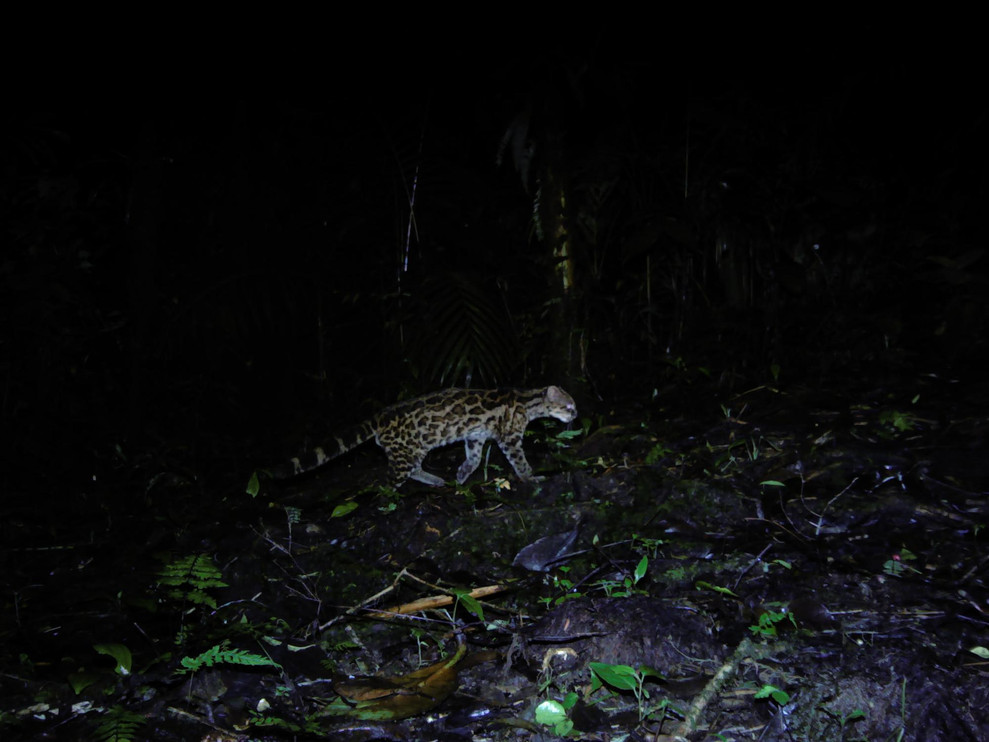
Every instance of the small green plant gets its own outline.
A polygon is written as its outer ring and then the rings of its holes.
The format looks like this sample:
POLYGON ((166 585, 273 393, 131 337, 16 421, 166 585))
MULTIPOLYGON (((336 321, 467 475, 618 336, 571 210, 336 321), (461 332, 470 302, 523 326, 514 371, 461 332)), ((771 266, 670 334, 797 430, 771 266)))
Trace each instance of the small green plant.
MULTIPOLYGON (((530 433, 543 439, 550 451, 551 456, 562 466, 569 468, 584 468, 588 465, 586 461, 578 460, 573 453, 572 443, 575 438, 585 435, 590 426, 590 420, 585 419, 581 429, 573 430, 563 430, 550 433, 548 426, 542 429, 532 428, 526 432, 527 437, 530 433)), ((547 421, 543 421, 544 426, 552 425, 547 421)))
POLYGON ((206 591, 228 585, 222 581, 222 575, 209 557, 202 554, 193 554, 170 561, 158 572, 158 585, 165 588, 165 596, 172 600, 191 603, 197 605, 205 605, 215 610, 217 606, 214 598, 206 591))
POLYGON ((844 740, 846 732, 846 726, 854 722, 865 718, 865 712, 861 709, 856 709, 847 714, 841 714, 826 708, 822 708, 825 714, 838 721, 841 732, 840 738, 844 740))
MULTIPOLYGON (((725 474, 731 470, 740 467, 745 463, 744 458, 737 453, 740 449, 744 451, 746 457, 752 459, 753 455, 749 448, 749 444, 743 439, 739 439, 729 444, 722 446, 715 446, 709 443, 708 447, 713 453, 716 449, 726 451, 715 460, 714 465, 719 474, 725 474)), ((758 456, 757 448, 754 455, 758 456)))
POLYGON ((211 667, 217 664, 231 664, 255 667, 270 667, 281 669, 281 665, 267 657, 242 650, 228 648, 228 642, 224 641, 220 644, 214 646, 195 657, 186 657, 181 660, 182 668, 176 671, 180 674, 196 672, 203 667, 211 667))
POLYGON ((650 449, 645 458, 645 465, 652 466, 660 462, 660 461, 673 453, 672 449, 662 443, 657 443, 650 449))
MULTIPOLYGON (((130 675, 133 662, 132 653, 128 647, 119 643, 104 643, 93 645, 93 649, 99 654, 112 658, 116 664, 114 672, 117 676, 125 677, 130 675)), ((75 671, 68 673, 66 678, 76 695, 80 694, 87 688, 97 683, 107 681, 109 673, 104 668, 89 669, 81 667, 75 671)))
POLYGON ((384 500, 385 504, 379 507, 379 511, 384 512, 391 512, 395 510, 397 505, 402 499, 402 495, 398 490, 393 487, 382 485, 364 490, 361 492, 373 492, 377 494, 379 498, 384 500))
MULTIPOLYGON (((618 691, 631 691, 635 696, 638 706, 640 721, 656 710, 648 708, 646 703, 650 697, 649 693, 645 686, 647 679, 651 677, 660 680, 665 679, 663 675, 657 671, 647 666, 641 666, 637 669, 627 665, 592 662, 588 665, 591 672, 591 693, 605 686, 618 691)), ((667 704, 663 703, 660 707, 665 712, 667 704)))
POLYGON ((672 567, 666 570, 663 574, 663 580, 671 582, 679 582, 687 579, 687 568, 683 566, 679 566, 675 567, 672 567))
POLYGON ((769 562, 764 562, 765 567, 765 571, 774 566, 778 566, 784 569, 788 570, 792 569, 792 563, 786 560, 780 559, 775 559, 769 562))
POLYGON ((749 630, 755 635, 765 638, 775 638, 779 636, 778 624, 788 621, 792 624, 793 628, 797 628, 797 623, 792 613, 784 611, 764 611, 759 615, 758 623, 749 627, 749 630))
POLYGON ((898 742, 904 738, 907 722, 907 713, 908 705, 906 691, 907 678, 904 677, 901 685, 900 704, 901 726, 898 732, 897 738, 898 742))
POLYGON ((916 574, 920 574, 919 570, 907 564, 906 561, 912 561, 917 559, 916 555, 904 547, 898 553, 894 554, 884 563, 883 568, 884 574, 894 577, 902 577, 907 572, 916 574))
POLYGON ((568 448, 571 441, 585 434, 585 430, 583 427, 578 430, 563 430, 556 433, 550 440, 558 449, 563 449, 568 448))
POLYGON ((879 423, 897 433, 908 432, 914 428, 916 423, 916 416, 899 410, 886 409, 879 413, 879 423))
POLYGON ((424 629, 417 627, 411 627, 410 633, 416 643, 417 649, 418 664, 420 665, 424 664, 424 652, 428 647, 427 639, 429 635, 424 629))
POLYGON ((357 502, 353 500, 349 500, 335 506, 330 515, 331 518, 340 518, 345 516, 357 509, 359 506, 357 502))
POLYGON ((646 591, 639 589, 635 587, 645 575, 648 568, 648 557, 643 556, 637 565, 634 572, 630 575, 626 574, 620 583, 616 580, 602 580, 597 583, 605 592, 608 597, 630 597, 635 594, 646 595, 646 591))
POLYGON ((479 601, 471 595, 469 590, 463 589, 453 590, 456 601, 454 609, 454 617, 456 614, 456 607, 461 605, 469 612, 478 618, 482 623, 484 620, 483 608, 479 601))
POLYGON ((788 693, 781 689, 770 684, 766 684, 755 693, 755 698, 760 700, 768 698, 770 699, 781 707, 786 706, 789 702, 791 697, 788 693))
POLYGON ((289 721, 276 716, 266 716, 261 712, 250 710, 250 722, 252 727, 276 729, 296 734, 304 733, 314 737, 326 737, 326 730, 313 718, 307 715, 302 724, 289 721))
POLYGON ((738 598, 738 595, 736 594, 730 589, 726 587, 714 585, 705 581, 698 581, 695 585, 696 590, 707 590, 733 598, 738 598))
POLYGON ((99 723, 93 731, 93 739, 99 742, 129 742, 136 739, 146 739, 145 735, 139 733, 146 722, 145 717, 141 714, 136 713, 117 705, 107 710, 105 714, 101 717, 99 723))
POLYGON ((287 524, 290 530, 293 525, 297 525, 301 522, 302 510, 301 508, 294 506, 289 506, 287 505, 283 507, 286 517, 287 524))
POLYGON ((157 584, 160 589, 158 601, 165 606, 179 612, 181 622, 174 640, 175 646, 182 646, 188 643, 192 616, 197 613, 201 618, 207 614, 203 607, 217 610, 216 600, 209 592, 216 588, 227 587, 226 583, 221 579, 222 575, 209 556, 202 554, 193 554, 171 560, 159 570, 157 584))
POLYGON ((551 596, 541 597, 540 601, 548 607, 553 606, 557 606, 568 600, 581 597, 582 593, 574 590, 575 583, 566 576, 570 569, 570 566, 562 566, 557 569, 560 574, 554 574, 552 578, 555 587, 563 593, 555 598, 551 596))
POLYGON ((576 703, 578 697, 575 692, 570 692, 560 701, 548 699, 539 704, 534 712, 537 723, 552 727, 553 733, 558 737, 565 737, 571 734, 574 725, 568 714, 576 703))
POLYGON ((754 437, 747 439, 742 439, 741 442, 743 445, 744 450, 750 461, 758 461, 759 453, 758 443, 754 437))
POLYGON ((252 473, 252 474, 245 489, 246 493, 255 498, 260 492, 260 479, 257 471, 252 473))
POLYGON ((93 647, 98 653, 108 656, 114 659, 116 663, 115 672, 120 675, 125 676, 130 674, 132 666, 132 653, 125 645, 117 643, 105 643, 103 644, 98 644, 93 647))
POLYGON ((642 553, 643 551, 652 558, 656 558, 659 548, 664 542, 660 539, 643 537, 637 534, 632 534, 632 549, 642 553))

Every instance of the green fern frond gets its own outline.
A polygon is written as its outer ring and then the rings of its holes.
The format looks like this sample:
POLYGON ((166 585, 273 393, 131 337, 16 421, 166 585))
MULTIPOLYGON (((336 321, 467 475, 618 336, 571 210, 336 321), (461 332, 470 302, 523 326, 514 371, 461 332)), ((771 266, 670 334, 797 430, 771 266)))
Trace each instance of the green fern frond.
POLYGON ((158 573, 160 584, 169 585, 180 585, 187 584, 202 589, 228 586, 222 580, 222 574, 209 557, 202 554, 195 554, 176 559, 164 566, 158 573))
POLYGON ((264 656, 249 652, 245 650, 230 649, 226 642, 214 646, 195 657, 186 657, 181 660, 182 669, 178 670, 179 675, 197 671, 203 667, 211 667, 217 664, 231 664, 256 667, 273 667, 281 670, 281 665, 264 656))
POLYGON ((423 284, 419 297, 419 317, 420 329, 410 350, 411 359, 420 371, 423 380, 431 384, 448 385, 468 376, 475 377, 484 385, 496 386, 508 379, 518 360, 518 343, 506 310, 493 301, 486 288, 480 283, 462 274, 450 272, 429 280, 423 284))
POLYGON ((297 524, 301 522, 301 515, 302 511, 301 508, 290 506, 285 506, 284 509, 286 514, 287 522, 290 524, 297 524))
POLYGON ((118 705, 108 710, 104 715, 93 733, 93 739, 99 742, 127 742, 131 740, 143 738, 138 736, 139 731, 146 721, 144 716, 128 710, 118 705))
POLYGON ((209 557, 202 554, 193 554, 176 559, 166 564, 158 573, 158 584, 168 589, 164 593, 170 598, 177 601, 186 601, 199 605, 206 605, 212 608, 216 607, 215 601, 206 590, 228 586, 221 578, 222 574, 209 557))

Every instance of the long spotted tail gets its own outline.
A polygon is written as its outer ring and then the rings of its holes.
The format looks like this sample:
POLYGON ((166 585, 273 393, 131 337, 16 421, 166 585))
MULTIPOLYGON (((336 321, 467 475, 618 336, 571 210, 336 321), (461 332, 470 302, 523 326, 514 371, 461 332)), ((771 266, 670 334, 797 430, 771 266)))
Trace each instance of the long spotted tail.
POLYGON ((280 480, 291 478, 318 468, 367 441, 374 436, 374 430, 369 420, 332 439, 326 446, 315 447, 306 453, 275 466, 267 470, 273 479, 280 480))

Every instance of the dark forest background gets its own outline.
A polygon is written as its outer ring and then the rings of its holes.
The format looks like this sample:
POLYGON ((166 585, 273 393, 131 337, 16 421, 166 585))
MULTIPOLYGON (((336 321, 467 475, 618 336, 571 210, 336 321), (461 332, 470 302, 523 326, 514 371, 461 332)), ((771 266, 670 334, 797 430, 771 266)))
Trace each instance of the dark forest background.
POLYGON ((207 91, 205 85, 134 96, 99 91, 14 100, 0 116, 0 373, 7 488, 85 479, 151 459, 196 472, 247 471, 400 397, 447 385, 564 385, 586 410, 653 393, 686 394, 702 379, 730 389, 767 383, 874 387, 922 373, 971 378, 985 375, 986 275, 984 228, 988 195, 986 92, 965 44, 919 24, 909 34, 875 23, 789 35, 767 32, 738 46, 733 29, 696 34, 696 45, 675 44, 676 28, 649 45, 606 27, 578 38, 512 37, 483 43, 460 39, 446 48, 410 40, 334 65, 308 91, 207 91))

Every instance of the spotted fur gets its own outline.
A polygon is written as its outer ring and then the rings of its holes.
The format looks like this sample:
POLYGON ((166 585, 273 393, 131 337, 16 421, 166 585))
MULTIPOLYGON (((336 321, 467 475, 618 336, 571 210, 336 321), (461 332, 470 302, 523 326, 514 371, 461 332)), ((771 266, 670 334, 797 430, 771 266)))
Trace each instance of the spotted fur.
POLYGON ((569 423, 577 416, 575 401, 565 391, 554 385, 543 389, 507 389, 487 390, 449 389, 401 402, 383 410, 371 418, 334 439, 329 446, 317 448, 272 470, 274 478, 287 478, 317 468, 373 438, 385 452, 389 466, 389 482, 396 487, 411 479, 433 486, 445 484, 442 478, 422 470, 422 462, 430 450, 459 441, 464 441, 466 458, 457 470, 456 481, 462 484, 479 466, 484 443, 490 439, 496 443, 522 481, 536 480, 521 445, 528 422, 539 418, 550 417, 569 423))

